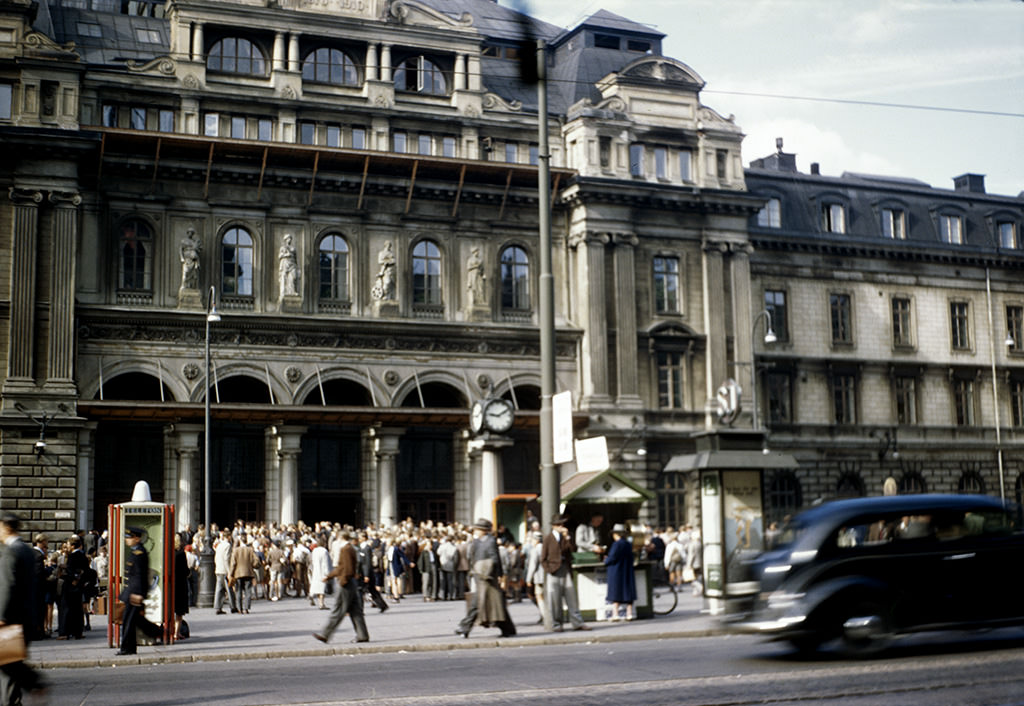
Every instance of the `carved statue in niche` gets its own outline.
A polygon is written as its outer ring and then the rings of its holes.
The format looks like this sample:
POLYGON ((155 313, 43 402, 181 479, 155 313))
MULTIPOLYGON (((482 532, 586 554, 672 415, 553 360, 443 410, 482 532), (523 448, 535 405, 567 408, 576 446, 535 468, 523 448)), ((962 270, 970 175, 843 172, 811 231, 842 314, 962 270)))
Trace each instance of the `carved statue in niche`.
POLYGON ((379 269, 371 292, 373 299, 380 301, 394 300, 395 266, 395 260, 392 241, 388 240, 378 255, 379 269))
POLYGON ((471 250, 471 254, 467 261, 467 287, 471 306, 486 305, 486 276, 483 266, 483 262, 480 256, 480 248, 475 246, 471 250))
POLYGON ((199 283, 200 255, 202 244, 193 228, 188 228, 185 239, 182 239, 180 246, 180 256, 182 272, 181 289, 198 289, 199 283))
POLYGON ((283 242, 278 251, 280 296, 297 296, 298 267, 296 250, 293 244, 293 235, 287 232, 283 238, 283 242))

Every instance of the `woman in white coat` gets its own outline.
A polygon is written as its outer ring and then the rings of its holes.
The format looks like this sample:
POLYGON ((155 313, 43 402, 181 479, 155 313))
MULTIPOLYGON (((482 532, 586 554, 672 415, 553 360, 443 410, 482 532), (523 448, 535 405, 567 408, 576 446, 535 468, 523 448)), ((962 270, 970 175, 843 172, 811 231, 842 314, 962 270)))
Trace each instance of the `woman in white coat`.
POLYGON ((311 604, 315 605, 321 609, 326 609, 325 600, 326 587, 331 567, 330 557, 327 548, 314 541, 310 559, 310 589, 309 589, 311 604))

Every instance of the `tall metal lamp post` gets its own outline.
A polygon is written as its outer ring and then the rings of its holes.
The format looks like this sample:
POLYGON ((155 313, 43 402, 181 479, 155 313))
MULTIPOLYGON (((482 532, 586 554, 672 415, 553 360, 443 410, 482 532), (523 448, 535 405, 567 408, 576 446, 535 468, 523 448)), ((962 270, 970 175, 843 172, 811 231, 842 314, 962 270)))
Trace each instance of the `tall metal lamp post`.
POLYGON ((211 498, 210 475, 211 442, 210 429, 211 425, 210 400, 210 371, 211 367, 210 344, 210 324, 220 322, 221 317, 216 308, 216 288, 211 285, 207 305, 205 333, 204 399, 205 403, 204 414, 204 524, 205 528, 204 541, 200 556, 200 570, 201 582, 196 606, 206 608, 214 606, 215 577, 214 554, 212 545, 211 520, 211 498))
POLYGON ((772 344, 777 341, 777 337, 773 329, 771 313, 766 309, 760 312, 754 317, 751 341, 751 404, 752 426, 754 431, 760 431, 759 418, 759 414, 757 394, 757 370, 754 346, 755 335, 757 328, 757 324, 761 317, 766 317, 766 332, 763 340, 765 344, 772 344))

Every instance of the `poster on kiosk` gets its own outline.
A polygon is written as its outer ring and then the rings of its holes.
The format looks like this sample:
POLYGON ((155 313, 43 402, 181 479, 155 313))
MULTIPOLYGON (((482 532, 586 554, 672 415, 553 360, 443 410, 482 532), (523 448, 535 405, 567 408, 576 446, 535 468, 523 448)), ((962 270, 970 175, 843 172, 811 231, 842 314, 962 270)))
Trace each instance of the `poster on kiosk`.
MULTIPOLYGON (((173 577, 174 555, 174 506, 150 501, 149 485, 143 481, 138 481, 131 501, 108 506, 108 526, 110 530, 109 583, 109 600, 112 606, 116 605, 119 595, 127 582, 125 574, 125 555, 128 548, 124 538, 126 527, 136 527, 144 530, 141 543, 148 553, 149 563, 148 591, 144 601, 146 619, 162 627, 164 644, 171 644, 174 632, 173 577)), ((115 622, 116 609, 108 611, 108 645, 112 647, 119 645, 121 625, 115 622)), ((139 644, 147 644, 151 639, 139 633, 139 644)))

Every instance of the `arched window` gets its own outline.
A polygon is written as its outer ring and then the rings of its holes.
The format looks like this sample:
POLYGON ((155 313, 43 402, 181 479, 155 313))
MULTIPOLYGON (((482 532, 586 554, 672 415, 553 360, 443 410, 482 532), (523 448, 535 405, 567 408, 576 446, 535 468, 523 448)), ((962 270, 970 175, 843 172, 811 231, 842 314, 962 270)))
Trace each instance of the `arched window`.
POLYGON ((266 63, 264 55, 257 45, 247 39, 232 37, 228 37, 217 42, 212 46, 208 54, 207 65, 208 71, 261 76, 266 75, 266 63))
POLYGON ((349 55, 342 51, 337 49, 322 47, 309 53, 304 60, 302 71, 303 80, 342 85, 358 85, 358 71, 355 63, 349 55))
POLYGON ((414 246, 412 262, 413 282, 413 304, 441 305, 441 257, 439 247, 431 240, 422 240, 414 246))
POLYGON ((340 235, 333 234, 325 236, 321 241, 319 251, 320 299, 347 301, 349 297, 348 280, 349 262, 349 248, 344 238, 340 235))
POLYGON ((795 474, 789 470, 780 470, 773 475, 767 489, 767 506, 765 514, 765 523, 777 522, 781 525, 790 516, 796 513, 803 506, 802 491, 800 483, 795 474))
POLYGON ((405 91, 414 91, 434 95, 446 95, 447 91, 445 75, 438 65, 425 57, 419 56, 407 59, 400 63, 394 71, 394 83, 396 90, 405 91))
POLYGON ((984 481, 980 474, 976 471, 965 471, 961 476, 958 483, 958 492, 964 494, 985 494, 985 486, 984 481))
POLYGON ((841 498, 856 497, 863 497, 865 493, 864 483, 860 475, 855 471, 849 471, 843 473, 838 480, 836 488, 836 495, 841 498))
POLYGON ((509 246, 502 251, 500 259, 501 287, 501 305, 503 309, 515 309, 526 310, 530 308, 529 266, 528 255, 524 249, 518 246, 509 246))
POLYGON ((222 238, 222 292, 226 295, 252 296, 253 274, 253 241, 251 235, 243 228, 235 227, 226 231, 222 238))
POLYGON ((119 230, 118 287, 123 290, 148 291, 152 290, 152 260, 153 244, 152 231, 147 223, 137 218, 123 222, 119 230))

